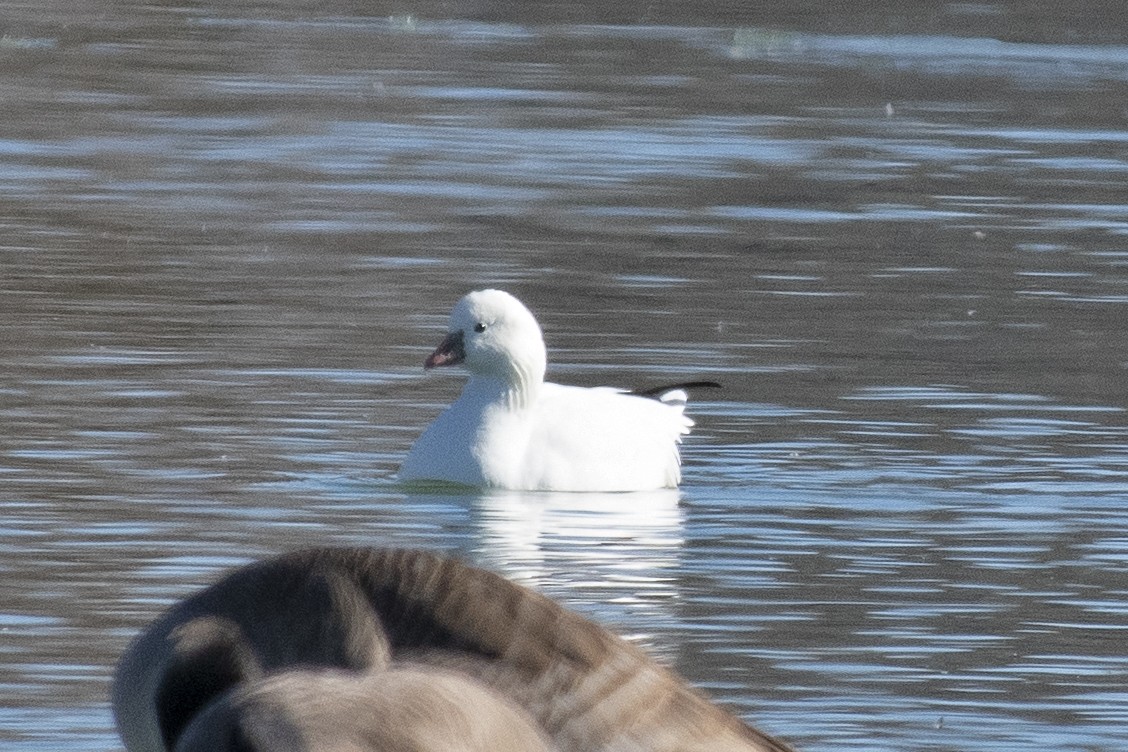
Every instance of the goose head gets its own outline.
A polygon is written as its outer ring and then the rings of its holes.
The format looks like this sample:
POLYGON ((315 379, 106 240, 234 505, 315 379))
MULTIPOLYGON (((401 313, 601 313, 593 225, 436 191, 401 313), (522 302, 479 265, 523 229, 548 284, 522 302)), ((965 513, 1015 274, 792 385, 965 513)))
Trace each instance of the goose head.
POLYGON ((469 293, 456 304, 450 315, 447 335, 439 346, 425 361, 425 369, 462 364, 473 376, 502 381, 511 387, 531 388, 542 381, 546 367, 546 351, 540 327, 533 315, 517 298, 502 290, 486 289, 469 293))

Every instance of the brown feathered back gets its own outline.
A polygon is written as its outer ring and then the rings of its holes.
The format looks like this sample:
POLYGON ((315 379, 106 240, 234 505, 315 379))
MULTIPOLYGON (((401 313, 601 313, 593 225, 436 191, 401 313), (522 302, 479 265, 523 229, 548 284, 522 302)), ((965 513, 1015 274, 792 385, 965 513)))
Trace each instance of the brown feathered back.
MULTIPOLYGON (((788 748, 718 707, 636 647, 534 591, 451 558, 417 550, 324 548, 301 551, 244 567, 170 609, 140 636, 122 658, 114 683, 114 712, 129 751, 172 749, 191 724, 196 735, 206 732, 210 718, 228 718, 228 728, 337 729, 346 737, 357 731, 362 709, 369 724, 395 726, 397 709, 383 693, 369 692, 396 671, 413 670, 413 697, 423 697, 428 676, 441 686, 465 681, 488 699, 525 719, 555 749, 570 752, 678 752, 735 750, 785 752, 788 748), (323 687, 316 714, 296 711, 302 682, 323 687)), ((443 722, 461 729, 465 721, 453 714, 435 712, 438 733, 445 733, 443 722)), ((226 750, 264 749, 237 735, 226 750)), ((368 752, 383 748, 363 745, 340 748, 368 752)), ((481 716, 487 726, 498 713, 481 716)))

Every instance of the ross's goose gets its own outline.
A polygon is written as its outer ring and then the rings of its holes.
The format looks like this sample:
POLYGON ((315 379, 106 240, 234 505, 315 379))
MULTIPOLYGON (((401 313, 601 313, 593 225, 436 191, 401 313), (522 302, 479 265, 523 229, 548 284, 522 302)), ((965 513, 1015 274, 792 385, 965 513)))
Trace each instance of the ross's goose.
POLYGON ((489 288, 467 294, 452 308, 446 337, 425 362, 425 368, 462 364, 471 375, 460 396, 419 437, 400 468, 399 479, 406 482, 438 481, 470 486, 522 490, 605 492, 636 491, 676 487, 680 480, 679 443, 694 423, 684 414, 687 392, 678 386, 638 394, 607 387, 585 388, 545 382, 546 350, 541 329, 532 313, 514 295, 489 288))
POLYGON ((790 747, 756 730, 713 703, 639 648, 544 596, 487 571, 423 550, 316 548, 283 555, 234 570, 213 585, 176 604, 150 624, 123 654, 113 678, 113 712, 127 752, 626 752, 788 752, 790 747))

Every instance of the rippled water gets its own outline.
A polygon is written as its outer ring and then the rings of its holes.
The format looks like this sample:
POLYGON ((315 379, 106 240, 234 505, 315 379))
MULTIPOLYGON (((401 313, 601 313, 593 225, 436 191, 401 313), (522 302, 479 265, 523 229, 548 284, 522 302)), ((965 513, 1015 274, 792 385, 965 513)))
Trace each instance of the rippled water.
POLYGON ((112 666, 130 636, 167 604, 248 559, 308 544, 421 545, 455 552, 534 586, 639 641, 753 722, 806 750, 1122 750, 1128 742, 1128 426, 1124 387, 1128 358, 1127 47, 1116 32, 1120 6, 980 3, 923 4, 830 13, 818 2, 761 10, 728 3, 518 6, 445 2, 347 11, 299 2, 161 7, 122 2, 87 11, 69 4, 8 4, 0 17, 3 119, 0 123, 0 504, 0 745, 17 750, 119 749, 105 697, 112 666), (404 495, 392 475, 413 437, 458 390, 458 377, 420 371, 454 299, 487 283, 513 289, 538 313, 549 340, 552 378, 580 384, 651 385, 685 377, 717 378, 726 388, 697 398, 680 492, 618 495, 404 495))

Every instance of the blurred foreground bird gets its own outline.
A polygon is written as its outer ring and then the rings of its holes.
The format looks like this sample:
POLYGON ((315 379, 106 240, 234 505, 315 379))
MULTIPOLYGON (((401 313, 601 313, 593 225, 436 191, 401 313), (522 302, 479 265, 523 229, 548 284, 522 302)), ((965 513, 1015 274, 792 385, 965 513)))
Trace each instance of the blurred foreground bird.
POLYGON ((173 606, 143 631, 121 658, 114 679, 112 706, 128 752, 426 752, 641 752, 786 752, 789 748, 724 711, 636 647, 543 596, 492 573, 434 554, 413 550, 326 548, 300 551, 237 569, 210 587, 173 606))

